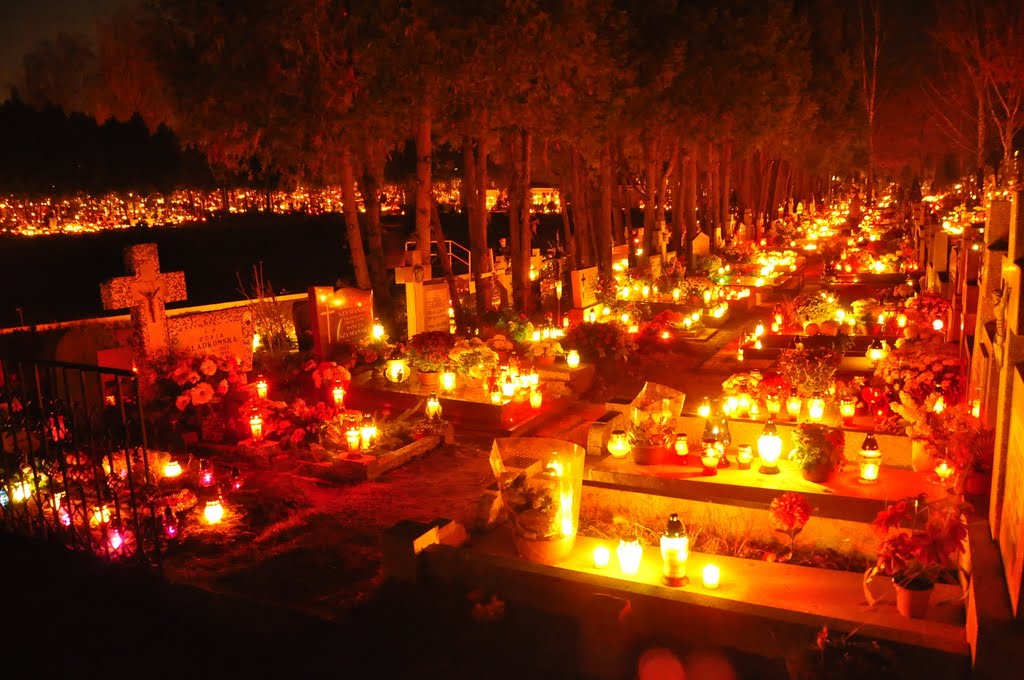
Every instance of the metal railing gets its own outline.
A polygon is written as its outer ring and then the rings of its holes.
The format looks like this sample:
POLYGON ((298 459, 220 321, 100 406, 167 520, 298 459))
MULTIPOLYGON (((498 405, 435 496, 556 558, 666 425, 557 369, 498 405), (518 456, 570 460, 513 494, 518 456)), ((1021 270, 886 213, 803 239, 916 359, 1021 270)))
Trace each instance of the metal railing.
POLYGON ((0 364, 0 524, 11 533, 59 542, 74 550, 93 553, 111 560, 158 563, 161 555, 159 515, 154 508, 154 473, 151 469, 137 375, 129 371, 49 361, 3 359, 0 364))
MULTIPOLYGON (((445 240, 443 250, 436 241, 431 241, 431 255, 438 257, 448 257, 450 266, 453 260, 464 266, 466 270, 465 273, 469 273, 472 271, 471 264, 471 251, 460 243, 450 240, 445 240)), ((418 242, 412 238, 405 243, 405 251, 410 251, 415 250, 418 242)))

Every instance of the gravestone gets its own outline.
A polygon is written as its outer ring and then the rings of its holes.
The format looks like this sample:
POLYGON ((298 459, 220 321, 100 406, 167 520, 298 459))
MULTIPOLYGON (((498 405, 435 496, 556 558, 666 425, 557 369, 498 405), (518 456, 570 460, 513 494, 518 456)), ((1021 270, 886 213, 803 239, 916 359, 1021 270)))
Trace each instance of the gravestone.
POLYGON ((211 355, 221 357, 234 357, 244 371, 251 370, 253 353, 253 338, 255 330, 252 312, 246 307, 237 307, 227 309, 176 316, 169 319, 172 350, 198 356, 211 355))
POLYGON ((660 255, 652 255, 649 259, 649 264, 652 278, 655 279, 659 278, 662 274, 663 270, 663 256, 659 254, 660 255))
POLYGON ((157 243, 131 245, 124 250, 124 263, 131 276, 115 278, 101 284, 101 297, 104 309, 111 310, 130 309, 130 318, 144 356, 152 357, 168 351, 169 335, 164 303, 186 300, 185 274, 181 272, 160 273, 157 243))
POLYGON ((629 254, 629 245, 627 244, 612 246, 611 251, 611 258, 613 263, 618 263, 624 260, 628 260, 629 254))
POLYGON ((707 234, 700 232, 692 241, 692 249, 694 257, 701 256, 705 256, 710 254, 710 240, 707 234))
POLYGON ((577 309, 586 309, 597 304, 597 288, 599 275, 597 266, 584 269, 571 271, 571 276, 573 307, 577 309))
POLYGON ((449 311, 451 304, 448 285, 446 279, 435 279, 422 283, 422 289, 423 311, 421 332, 432 331, 450 331, 449 311))
POLYGON ((337 345, 356 343, 371 336, 374 321, 372 292, 353 288, 336 289, 328 287, 313 287, 309 289, 309 303, 314 343, 314 350, 317 357, 323 358, 337 345))

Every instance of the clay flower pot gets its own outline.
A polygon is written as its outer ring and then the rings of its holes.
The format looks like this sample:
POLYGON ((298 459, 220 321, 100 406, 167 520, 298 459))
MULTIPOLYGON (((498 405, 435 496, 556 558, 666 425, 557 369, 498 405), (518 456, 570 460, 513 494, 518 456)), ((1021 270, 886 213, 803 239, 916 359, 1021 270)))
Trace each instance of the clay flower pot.
POLYGON ((679 457, 675 455, 674 446, 639 446, 633 445, 632 450, 634 462, 638 465, 661 465, 680 462, 679 457))
POLYGON ((541 366, 550 366, 554 365, 556 357, 554 356, 542 356, 536 357, 533 361, 534 365, 541 366))
POLYGON ((825 483, 830 480, 834 472, 833 465, 823 464, 812 467, 801 469, 801 473, 806 480, 817 483, 825 483))
POLYGON ((896 592, 896 605, 899 613, 909 618, 920 619, 926 616, 929 608, 930 598, 934 588, 934 584, 929 583, 926 588, 915 587, 910 588, 899 585, 895 580, 893 584, 896 592))
POLYGON ((430 372, 420 371, 418 369, 417 374, 418 380, 420 384, 426 387, 437 387, 439 383, 439 379, 440 373, 435 371, 430 372))

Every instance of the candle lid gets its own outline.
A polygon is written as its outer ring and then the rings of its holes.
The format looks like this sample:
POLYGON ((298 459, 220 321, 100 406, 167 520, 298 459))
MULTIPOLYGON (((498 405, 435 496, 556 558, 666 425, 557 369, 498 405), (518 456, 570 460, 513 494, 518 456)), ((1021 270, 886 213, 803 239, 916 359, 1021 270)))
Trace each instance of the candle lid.
POLYGON ((676 513, 671 513, 668 520, 666 529, 665 536, 671 538, 683 537, 685 534, 685 530, 683 524, 676 513))

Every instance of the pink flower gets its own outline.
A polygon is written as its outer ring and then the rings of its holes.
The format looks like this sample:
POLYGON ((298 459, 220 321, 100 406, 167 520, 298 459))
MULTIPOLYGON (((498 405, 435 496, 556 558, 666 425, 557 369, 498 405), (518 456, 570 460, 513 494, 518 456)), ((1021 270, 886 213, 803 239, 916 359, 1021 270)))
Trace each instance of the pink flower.
POLYGON ((184 411, 189 405, 191 400, 188 392, 179 395, 176 399, 175 404, 179 411, 184 411))
POLYGON ((214 389, 209 383, 201 382, 189 391, 193 404, 198 406, 210 403, 214 396, 214 389))
POLYGON ((222 379, 218 385, 217 389, 217 393, 222 396, 226 394, 229 390, 229 384, 226 379, 222 379))
POLYGON ((215 362, 211 359, 206 359, 202 361, 200 366, 200 370, 202 374, 208 377, 214 375, 217 370, 217 366, 215 362))

